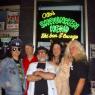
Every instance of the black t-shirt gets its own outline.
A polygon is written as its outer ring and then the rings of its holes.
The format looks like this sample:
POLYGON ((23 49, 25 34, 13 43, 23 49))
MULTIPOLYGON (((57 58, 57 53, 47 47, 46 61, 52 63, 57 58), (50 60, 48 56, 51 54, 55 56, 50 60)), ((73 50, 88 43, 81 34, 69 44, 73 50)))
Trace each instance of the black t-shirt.
POLYGON ((89 78, 91 81, 95 81, 95 58, 92 58, 90 61, 90 65, 89 63, 90 69, 89 78))
MULTIPOLYGON (((40 80, 35 82, 35 88, 34 95, 48 95, 48 89, 47 80, 42 79, 40 80)), ((38 63, 37 68, 44 69, 45 69, 45 65, 47 64, 44 63, 38 63)))
POLYGON ((86 61, 81 61, 75 62, 75 61, 72 63, 72 67, 70 71, 70 76, 69 80, 70 86, 70 95, 74 95, 75 90, 77 85, 80 78, 85 78, 86 80, 86 84, 85 82, 84 88, 81 95, 85 95, 90 93, 90 82, 88 80, 88 65, 84 62, 86 61))

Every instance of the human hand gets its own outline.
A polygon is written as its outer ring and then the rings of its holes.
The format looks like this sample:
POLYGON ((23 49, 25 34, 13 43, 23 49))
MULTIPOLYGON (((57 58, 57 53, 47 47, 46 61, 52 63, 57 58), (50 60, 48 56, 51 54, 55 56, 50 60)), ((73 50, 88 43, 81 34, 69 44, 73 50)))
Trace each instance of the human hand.
POLYGON ((41 73, 43 73, 43 71, 35 71, 33 74, 37 76, 40 76, 41 73))

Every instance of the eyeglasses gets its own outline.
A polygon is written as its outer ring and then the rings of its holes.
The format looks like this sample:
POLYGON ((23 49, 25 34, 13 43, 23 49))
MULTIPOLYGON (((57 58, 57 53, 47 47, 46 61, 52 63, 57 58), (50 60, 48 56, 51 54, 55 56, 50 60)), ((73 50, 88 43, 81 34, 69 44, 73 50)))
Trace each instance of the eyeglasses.
POLYGON ((21 48, 17 47, 13 48, 12 47, 12 51, 17 51, 15 50, 21 51, 21 48))

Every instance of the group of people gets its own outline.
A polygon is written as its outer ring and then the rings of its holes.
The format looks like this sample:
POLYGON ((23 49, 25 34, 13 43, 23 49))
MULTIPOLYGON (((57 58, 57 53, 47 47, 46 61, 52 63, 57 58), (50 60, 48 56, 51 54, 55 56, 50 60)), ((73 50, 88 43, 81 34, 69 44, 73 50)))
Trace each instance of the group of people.
POLYGON ((52 43, 49 50, 46 48, 42 46, 38 47, 34 55, 34 48, 32 44, 30 43, 25 44, 25 45, 24 49, 26 54, 22 60, 20 60, 20 56, 22 48, 22 41, 19 39, 14 39, 9 43, 10 49, 10 56, 8 57, 3 59, 0 64, 0 87, 4 89, 5 91, 5 95, 91 95, 91 91, 90 82, 88 77, 89 73, 89 64, 87 60, 86 54, 84 48, 80 42, 76 40, 71 41, 66 44, 66 46, 63 46, 60 42, 56 42, 52 43))

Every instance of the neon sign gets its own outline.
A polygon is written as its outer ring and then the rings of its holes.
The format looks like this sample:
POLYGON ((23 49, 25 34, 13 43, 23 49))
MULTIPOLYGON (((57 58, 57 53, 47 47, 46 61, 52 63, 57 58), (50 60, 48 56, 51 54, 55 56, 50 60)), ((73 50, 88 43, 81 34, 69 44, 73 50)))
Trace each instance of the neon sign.
POLYGON ((50 28, 50 32, 54 33, 58 33, 62 32, 67 33, 69 31, 69 27, 66 25, 62 26, 64 25, 51 25, 50 28))
POLYGON ((55 13, 53 10, 50 12, 44 13, 42 14, 42 18, 47 18, 56 14, 55 13))
POLYGON ((43 28, 44 28, 48 26, 52 25, 56 24, 54 25, 59 24, 63 24, 68 26, 74 29, 75 31, 80 25, 73 19, 64 17, 60 17, 56 16, 58 17, 52 17, 39 22, 39 23, 42 29, 43 28))
POLYGON ((65 38, 70 39, 75 40, 73 39, 78 39, 78 35, 68 35, 63 33, 55 34, 49 33, 51 34, 46 33, 42 33, 41 35, 41 39, 46 38, 60 38, 58 39, 65 38))
POLYGON ((51 10, 50 12, 46 10, 40 10, 39 13, 37 27, 38 31, 37 29, 38 33, 36 34, 38 34, 37 38, 39 41, 46 40, 55 39, 59 40, 63 39, 66 40, 64 39, 68 40, 67 39, 69 40, 80 39, 81 33, 80 35, 81 28, 81 24, 80 26, 81 20, 81 12, 79 11, 80 12, 76 11, 60 11, 59 13, 59 10, 54 10, 56 11, 51 10))

